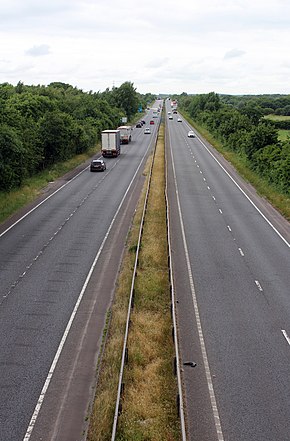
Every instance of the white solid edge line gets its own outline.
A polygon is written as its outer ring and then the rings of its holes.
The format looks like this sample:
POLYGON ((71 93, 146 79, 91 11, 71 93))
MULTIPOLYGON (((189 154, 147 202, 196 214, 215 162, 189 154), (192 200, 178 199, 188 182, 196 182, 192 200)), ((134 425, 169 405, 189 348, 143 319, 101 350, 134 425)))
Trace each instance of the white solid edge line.
POLYGON ((25 435, 22 441, 29 441, 31 436, 42 405, 48 388, 66 340, 75 317, 82 299, 85 291, 104 246, 110 232, 117 216, 132 185, 136 176, 151 145, 150 142, 145 152, 141 161, 132 178, 120 203, 108 229, 103 240, 96 256, 85 281, 72 313, 65 330, 58 348, 53 361, 50 368, 42 390, 39 397, 29 424, 25 435))
POLYGON ((222 169, 247 199, 269 225, 288 247, 290 247, 290 245, 288 242, 269 220, 256 205, 246 193, 235 180, 231 175, 224 167, 201 139, 197 136, 196 136, 199 141, 213 158, 222 169))
POLYGON ((192 297, 195 315, 198 331, 199 340, 201 348, 202 355, 205 371, 207 383, 210 399, 218 441, 224 441, 218 409, 209 365, 206 348, 201 322, 198 305, 190 262, 188 249, 185 234, 184 226, 181 209, 178 189, 175 169, 172 151, 171 148, 171 155, 173 172, 175 184, 177 201, 179 215, 181 228, 186 260, 188 274, 189 278, 192 297))
POLYGON ((286 330, 281 330, 282 333, 289 345, 290 345, 290 338, 287 334, 286 330))
MULTIPOLYGON (((173 322, 174 330, 174 340, 176 359, 177 381, 180 400, 179 409, 180 413, 181 431, 182 441, 186 441, 187 439, 186 433, 185 412, 184 399, 182 387, 182 382, 180 360, 180 353, 179 349, 177 317, 176 307, 175 288, 175 284, 173 274, 173 268, 172 264, 173 260, 172 254, 171 235, 170 209, 169 205, 168 190, 168 158, 167 149, 165 149, 165 161, 166 173, 165 180, 166 178, 165 191, 166 207, 167 223, 168 245, 169 250, 170 272, 171 293, 172 311, 173 322)), ((168 139, 165 139, 166 144, 168 139)), ((169 129, 168 131, 168 137, 169 135, 169 129)))
POLYGON ((86 171, 89 166, 88 166, 80 172, 67 182, 43 200, 29 211, 19 219, 15 222, 3 232, 0 234, 0 238, 16 225, 20 222, 35 210, 45 202, 57 193, 74 180, 84 172, 86 171))

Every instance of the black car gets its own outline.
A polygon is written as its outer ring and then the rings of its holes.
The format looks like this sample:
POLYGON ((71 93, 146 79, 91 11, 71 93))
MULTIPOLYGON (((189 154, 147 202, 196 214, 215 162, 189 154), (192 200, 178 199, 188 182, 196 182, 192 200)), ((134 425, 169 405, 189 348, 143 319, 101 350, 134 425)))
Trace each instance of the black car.
POLYGON ((136 126, 136 128, 142 128, 142 124, 141 123, 137 123, 136 126))
POLYGON ((91 161, 90 170, 91 172, 96 171, 102 171, 106 170, 106 165, 104 161, 105 160, 99 159, 94 159, 91 161))

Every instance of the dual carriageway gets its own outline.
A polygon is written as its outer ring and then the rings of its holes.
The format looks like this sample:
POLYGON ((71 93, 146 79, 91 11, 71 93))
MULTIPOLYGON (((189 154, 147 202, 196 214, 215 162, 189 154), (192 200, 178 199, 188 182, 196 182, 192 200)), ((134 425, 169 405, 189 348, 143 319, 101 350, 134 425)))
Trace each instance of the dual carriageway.
MULTIPOLYGON (((180 435, 189 440, 287 441, 290 431, 290 317, 289 224, 248 186, 213 148, 198 136, 189 139, 187 133, 191 128, 186 121, 168 120, 169 103, 165 102, 167 189, 171 235, 172 268, 178 324, 186 426, 186 435, 180 435)), ((94 375, 107 311, 113 301, 115 285, 129 229, 145 178, 142 173, 147 159, 155 145, 158 127, 155 123, 149 136, 144 134, 142 129, 135 129, 132 143, 122 146, 122 153, 118 158, 107 160, 107 171, 95 175, 86 168, 44 196, 14 224, 4 224, 0 233, 1 285, 0 312, 0 441, 66 441, 81 439, 94 384, 94 375)), ((146 122, 152 118, 149 111, 146 122)))

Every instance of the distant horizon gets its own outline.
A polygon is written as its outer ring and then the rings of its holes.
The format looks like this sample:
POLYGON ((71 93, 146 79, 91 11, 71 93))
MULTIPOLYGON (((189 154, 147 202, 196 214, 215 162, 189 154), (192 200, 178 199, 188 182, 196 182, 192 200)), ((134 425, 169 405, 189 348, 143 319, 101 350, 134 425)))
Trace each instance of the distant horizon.
MULTIPOLYGON (((183 91, 179 93, 175 92, 169 93, 160 93, 162 92, 157 93, 150 91, 144 92, 140 92, 133 82, 136 91, 142 95, 149 94, 155 95, 164 98, 176 95, 181 95, 185 93, 190 96, 199 95, 205 95, 212 92, 218 94, 216 95, 235 96, 286 96, 290 95, 290 93, 256 93, 232 93, 218 92, 213 90, 206 92, 195 92, 197 93, 183 91)), ((81 87, 71 84, 67 82, 58 80, 54 80, 46 84, 36 83, 38 84, 28 84, 22 81, 23 80, 18 80, 15 84, 8 81, 2 81, 0 84, 1 86, 7 84, 12 85, 10 86, 16 87, 21 82, 24 86, 33 87, 48 87, 52 83, 61 83, 66 84, 74 88, 81 90, 85 93, 104 93, 107 89, 112 90, 113 86, 109 87, 109 86, 105 87, 104 90, 99 90, 95 91, 91 89, 89 90, 85 90, 81 87)), ((120 85, 114 87, 118 88, 122 84, 118 84, 120 85)), ((130 81, 129 79, 125 81, 130 81)))

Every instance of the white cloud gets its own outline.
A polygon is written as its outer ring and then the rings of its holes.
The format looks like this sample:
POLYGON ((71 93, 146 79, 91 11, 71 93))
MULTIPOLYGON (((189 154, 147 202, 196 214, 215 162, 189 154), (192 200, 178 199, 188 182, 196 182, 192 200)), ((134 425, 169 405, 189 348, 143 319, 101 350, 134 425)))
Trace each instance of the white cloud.
POLYGON ((225 59, 229 59, 233 58, 240 57, 245 54, 245 51, 238 49, 233 49, 225 53, 224 58, 225 59))
POLYGON ((36 45, 26 51, 26 54, 31 56, 36 57, 40 56, 47 55, 50 53, 50 49, 48 45, 44 44, 40 45, 36 45))
POLYGON ((125 0, 121 3, 116 0, 52 0, 44 3, 37 0, 12 0, 8 1, 0 0, 0 36, 2 43, 0 53, 0 82, 16 83, 21 80, 26 84, 48 84, 53 81, 63 81, 86 90, 104 90, 114 84, 118 86, 125 81, 133 81, 139 92, 194 93, 213 91, 224 93, 290 93, 289 75, 290 71, 288 55, 290 8, 289 0, 182 0, 178 2, 174 0, 149 0, 137 4, 131 0, 125 0), (32 62, 28 63, 28 55, 32 62))

